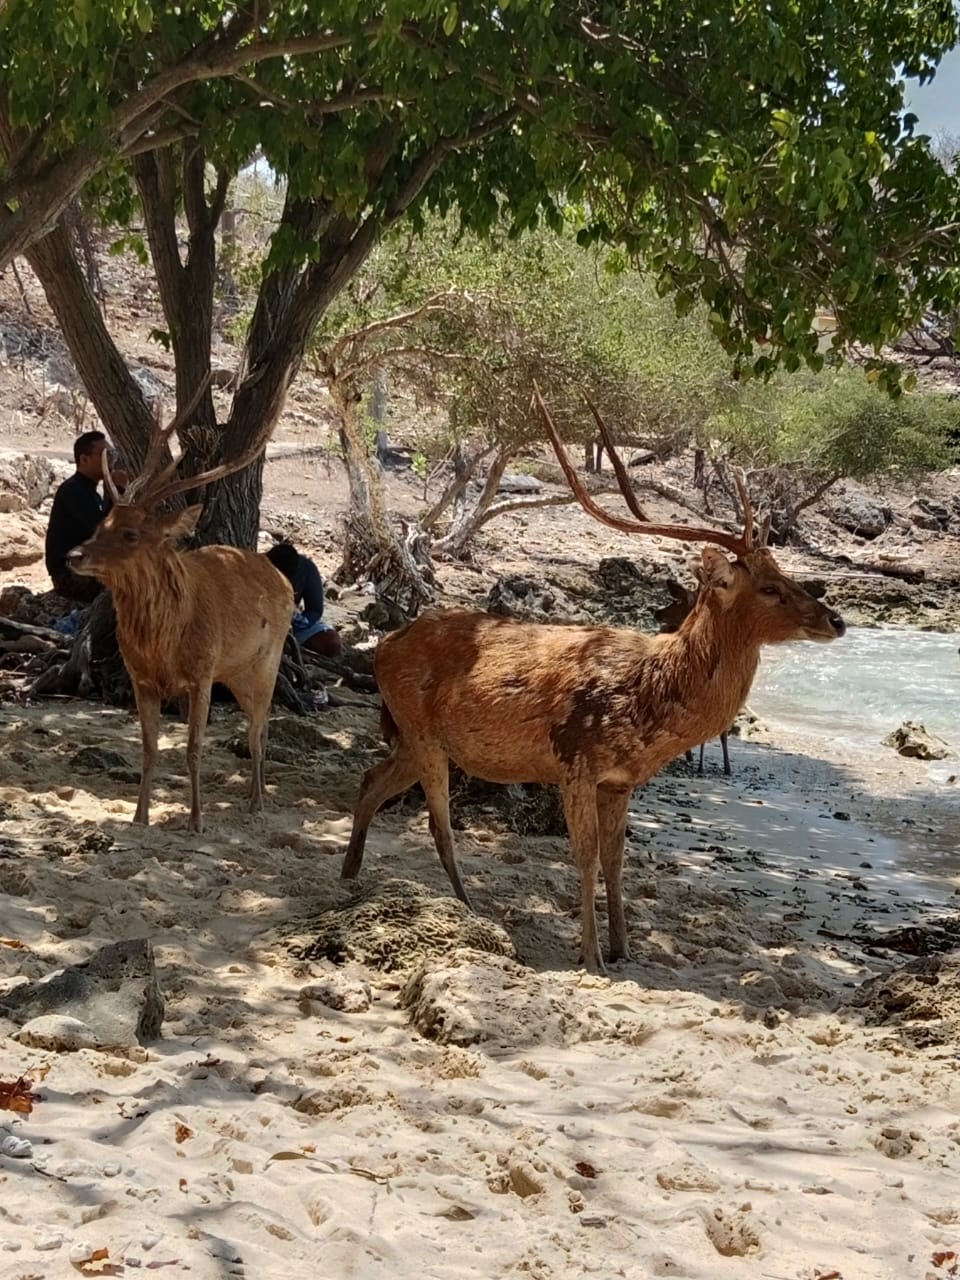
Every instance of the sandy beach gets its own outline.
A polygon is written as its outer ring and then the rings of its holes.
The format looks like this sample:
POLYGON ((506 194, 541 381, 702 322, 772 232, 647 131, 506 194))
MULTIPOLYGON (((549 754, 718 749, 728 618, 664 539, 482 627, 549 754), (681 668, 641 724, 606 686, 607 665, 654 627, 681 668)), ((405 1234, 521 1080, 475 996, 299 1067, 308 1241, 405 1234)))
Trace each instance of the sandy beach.
POLYGON ((916 856, 897 829, 955 821, 922 764, 894 757, 832 760, 780 727, 732 745, 734 777, 724 779, 714 743, 704 778, 680 764, 634 796, 625 880, 633 958, 599 979, 576 969, 578 883, 564 837, 511 834, 474 820, 458 833, 460 865, 479 911, 516 947, 516 959, 457 945, 438 922, 450 897, 420 810, 410 801, 376 820, 357 887, 338 881, 353 792, 377 736, 370 702, 330 710, 308 722, 276 716, 265 818, 244 814, 248 763, 232 751, 243 724, 230 708, 216 706, 204 758, 207 829, 199 838, 185 832, 184 726, 166 721, 152 827, 131 827, 136 787, 75 763, 83 747, 138 765, 137 725, 130 713, 79 703, 6 710, 0 731, 7 768, 0 795, 0 994, 126 937, 151 939, 166 1010, 161 1039, 150 1045, 58 1052, 0 1039, 0 1081, 32 1073, 38 1098, 29 1116, 0 1111, 0 1144, 13 1136, 20 1153, 0 1155, 0 1276, 31 1277, 159 1272, 206 1278, 393 1277, 728 1277, 782 1280, 898 1280, 956 1275, 960 1243, 960 1085, 955 971, 923 979, 927 1005, 862 993, 913 958, 869 943, 887 931, 934 923, 957 902, 958 859, 916 856), (306 956, 321 915, 359 896, 409 927, 395 954, 413 967, 385 969, 306 956))

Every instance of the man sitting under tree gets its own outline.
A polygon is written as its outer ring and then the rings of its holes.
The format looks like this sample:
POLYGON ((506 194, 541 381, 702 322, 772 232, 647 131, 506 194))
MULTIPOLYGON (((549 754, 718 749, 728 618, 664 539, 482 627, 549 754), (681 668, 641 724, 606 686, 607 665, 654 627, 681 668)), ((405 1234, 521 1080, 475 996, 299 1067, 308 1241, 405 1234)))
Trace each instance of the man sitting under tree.
POLYGON ((336 629, 322 619, 324 604, 323 580, 315 563, 308 557, 298 552, 292 543, 285 541, 276 544, 266 552, 267 557, 291 583, 293 589, 294 609, 291 631, 300 646, 322 657, 337 659, 342 653, 342 641, 336 629))
MULTIPOLYGON (((87 540, 110 508, 110 501, 101 496, 98 486, 102 477, 102 454, 108 446, 104 432, 90 431, 76 437, 73 447, 76 472, 59 486, 55 494, 45 536, 45 564, 56 592, 67 599, 82 604, 89 604, 103 589, 102 584, 94 578, 77 576, 67 565, 66 556, 69 551, 87 540)), ((126 475, 118 468, 111 470, 117 488, 122 490, 126 475)))

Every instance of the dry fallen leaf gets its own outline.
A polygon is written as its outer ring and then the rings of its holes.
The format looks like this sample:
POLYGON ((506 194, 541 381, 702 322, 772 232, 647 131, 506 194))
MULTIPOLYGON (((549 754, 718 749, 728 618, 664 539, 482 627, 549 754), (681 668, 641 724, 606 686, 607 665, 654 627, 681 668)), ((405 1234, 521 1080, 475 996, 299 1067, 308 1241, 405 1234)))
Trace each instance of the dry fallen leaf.
POLYGON ((23 942, 17 939, 0 937, 0 945, 16 949, 22 949, 26 946, 23 942))
POLYGON ((40 1096, 32 1091, 33 1081, 26 1077, 22 1076, 13 1081, 0 1081, 0 1109, 28 1115, 32 1112, 34 1102, 40 1100, 40 1096))
POLYGON ((586 1178, 594 1179, 599 1175, 597 1170, 591 1163, 584 1161, 580 1161, 575 1164, 575 1169, 577 1173, 586 1178))
POLYGON ((178 1187, 181 1192, 186 1192, 187 1187, 188 1183, 186 1178, 180 1178, 178 1183, 178 1187))
POLYGON ((88 1257, 72 1260, 74 1266, 84 1275, 97 1276, 109 1276, 122 1274, 122 1268, 109 1262, 109 1251, 106 1247, 93 1250, 88 1257))
POLYGON ((177 1122, 175 1130, 175 1140, 177 1144, 181 1144, 188 1139, 194 1136, 194 1132, 185 1124, 181 1122, 177 1122))

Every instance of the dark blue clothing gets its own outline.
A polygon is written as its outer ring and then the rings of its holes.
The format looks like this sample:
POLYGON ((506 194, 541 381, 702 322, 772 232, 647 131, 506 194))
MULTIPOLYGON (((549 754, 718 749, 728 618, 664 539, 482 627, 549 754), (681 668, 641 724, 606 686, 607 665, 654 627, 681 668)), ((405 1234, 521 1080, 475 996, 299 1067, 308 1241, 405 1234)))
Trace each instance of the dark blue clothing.
POLYGON ((66 571, 66 556, 69 551, 90 538, 108 509, 99 492, 97 482, 78 472, 63 482, 55 493, 45 537, 45 561, 48 573, 55 582, 66 571))
POLYGON ((292 583, 295 607, 312 622, 321 619, 324 607, 323 579, 315 563, 309 558, 301 554, 295 571, 292 578, 292 583))

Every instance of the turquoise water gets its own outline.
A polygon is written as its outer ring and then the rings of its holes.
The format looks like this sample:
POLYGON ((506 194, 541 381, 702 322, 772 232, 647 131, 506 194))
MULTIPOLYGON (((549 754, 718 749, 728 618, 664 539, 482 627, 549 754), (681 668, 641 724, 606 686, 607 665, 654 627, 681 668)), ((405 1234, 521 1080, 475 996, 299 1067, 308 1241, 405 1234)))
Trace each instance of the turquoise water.
POLYGON ((802 643, 766 648, 748 704, 762 719, 827 731, 859 748, 876 746, 880 739, 905 720, 919 721, 960 750, 960 635, 920 631, 853 628, 842 638, 830 644, 802 643))

